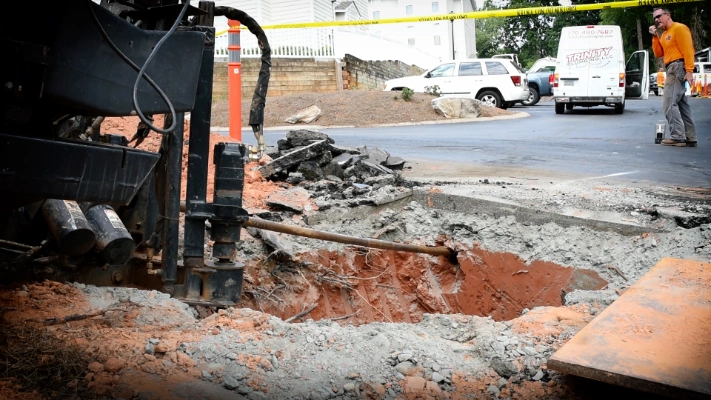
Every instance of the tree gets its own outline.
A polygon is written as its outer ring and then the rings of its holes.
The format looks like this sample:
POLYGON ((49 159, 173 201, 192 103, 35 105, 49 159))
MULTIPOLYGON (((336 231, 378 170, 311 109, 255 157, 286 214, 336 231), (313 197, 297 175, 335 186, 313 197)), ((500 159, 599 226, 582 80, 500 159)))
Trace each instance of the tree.
MULTIPOLYGON (((652 38, 647 28, 653 24, 652 12, 654 8, 646 7, 636 7, 625 9, 607 9, 602 11, 602 24, 619 25, 622 31, 625 54, 630 54, 638 49, 638 43, 640 39, 637 28, 637 20, 640 20, 641 28, 641 41, 650 54, 653 54, 651 46, 652 38)), ((707 32, 711 29, 711 10, 706 3, 690 3, 688 4, 671 4, 667 6, 671 13, 672 19, 676 22, 680 22, 688 26, 691 31, 696 51, 711 45, 707 32)), ((654 71, 663 64, 662 60, 657 60, 655 65, 653 60, 650 66, 654 71)), ((654 60, 653 55, 649 59, 654 60)))

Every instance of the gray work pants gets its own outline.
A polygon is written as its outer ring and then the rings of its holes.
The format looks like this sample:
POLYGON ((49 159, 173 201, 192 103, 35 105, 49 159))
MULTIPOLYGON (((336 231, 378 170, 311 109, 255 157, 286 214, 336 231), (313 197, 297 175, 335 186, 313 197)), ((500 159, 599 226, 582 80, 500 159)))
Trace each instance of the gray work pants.
POLYGON ((664 84, 663 103, 663 109, 670 128, 670 138, 674 140, 693 142, 697 141, 696 134, 696 129, 691 114, 691 110, 687 99, 685 95, 685 77, 686 71, 683 62, 677 62, 669 65, 666 72, 666 79, 664 84))

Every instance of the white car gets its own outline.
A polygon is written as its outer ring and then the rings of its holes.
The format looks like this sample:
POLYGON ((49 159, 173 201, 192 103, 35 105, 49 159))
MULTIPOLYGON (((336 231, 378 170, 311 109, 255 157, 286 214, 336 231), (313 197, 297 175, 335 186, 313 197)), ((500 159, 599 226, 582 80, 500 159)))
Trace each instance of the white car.
POLYGON ((438 86, 442 97, 467 97, 477 99, 491 106, 502 108, 506 108, 530 98, 526 74, 507 59, 490 59, 469 59, 446 62, 430 70, 419 76, 413 76, 395 79, 387 81, 384 90, 389 91, 397 91, 408 88, 415 92, 424 93, 426 87, 438 86))

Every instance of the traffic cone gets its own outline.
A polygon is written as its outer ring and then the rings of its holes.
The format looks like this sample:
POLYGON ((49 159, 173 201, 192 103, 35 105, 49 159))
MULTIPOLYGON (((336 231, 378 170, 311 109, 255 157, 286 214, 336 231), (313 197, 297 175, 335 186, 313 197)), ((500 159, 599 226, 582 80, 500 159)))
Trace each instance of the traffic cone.
POLYGON ((701 84, 701 80, 699 79, 697 79, 695 87, 696 96, 700 96, 701 94, 702 88, 701 84))
POLYGON ((705 74, 704 78, 703 93, 704 94, 702 94, 704 98, 708 98, 709 96, 709 91, 707 77, 705 74))

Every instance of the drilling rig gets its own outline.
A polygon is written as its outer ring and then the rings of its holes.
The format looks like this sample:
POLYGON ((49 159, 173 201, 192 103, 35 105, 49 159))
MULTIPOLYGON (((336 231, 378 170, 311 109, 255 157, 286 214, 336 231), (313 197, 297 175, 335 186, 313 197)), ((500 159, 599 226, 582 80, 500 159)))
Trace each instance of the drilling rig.
MULTIPOLYGON (((432 254, 456 260, 454 251, 443 247, 430 247, 364 239, 284 225, 252 218, 242 206, 245 163, 259 159, 265 150, 263 119, 271 65, 271 52, 266 34, 255 20, 242 11, 201 0, 195 7, 186 0, 57 0, 42 3, 16 2, 0 18, 0 47, 3 57, 0 73, 0 282, 45 279, 77 282, 102 286, 134 286, 160 290, 192 305, 234 306, 241 298, 244 265, 236 260, 241 228, 245 226, 361 246, 432 254), (215 39, 214 18, 218 15, 242 23, 257 39, 262 52, 260 71, 250 107, 249 123, 255 135, 257 146, 219 142, 209 149, 215 39), (101 129, 106 117, 136 116, 140 120, 131 139, 101 129), (180 199, 185 115, 190 112, 186 199, 180 199), (136 147, 150 134, 162 135, 159 152, 144 151, 136 147), (207 199, 208 165, 211 150, 215 166, 213 199, 207 199), (206 224, 210 223, 210 254, 206 254, 206 224), (164 115, 162 128, 154 125, 156 115, 164 115), (180 225, 181 206, 185 221, 180 225)), ((239 62, 239 55, 231 54, 230 62, 239 62)))
POLYGON ((242 207, 244 166, 249 157, 258 158, 263 150, 263 114, 270 69, 270 50, 265 34, 254 20, 240 10, 216 6, 210 1, 148 0, 58 0, 40 3, 16 2, 0 16, 0 50, 4 57, 0 72, 0 258, 0 274, 3 281, 26 279, 59 279, 99 285, 128 285, 159 289, 189 303, 233 305, 241 295, 243 265, 235 260, 241 228, 248 215, 242 207), (212 203, 206 198, 215 37, 214 19, 219 14, 239 21, 258 37, 262 53, 262 66, 250 113, 250 123, 261 147, 253 148, 237 143, 219 143, 214 147, 215 187, 212 203), (179 219, 185 114, 190 113, 190 139, 188 149, 188 177, 182 260, 178 254, 180 230, 179 219), (132 139, 101 130, 105 117, 136 116, 140 119, 132 139), (160 151, 151 153, 135 147, 150 133, 162 135, 160 151), (212 255, 205 256, 205 222, 211 223, 212 255), (154 125, 155 115, 165 115, 162 127, 154 125))

